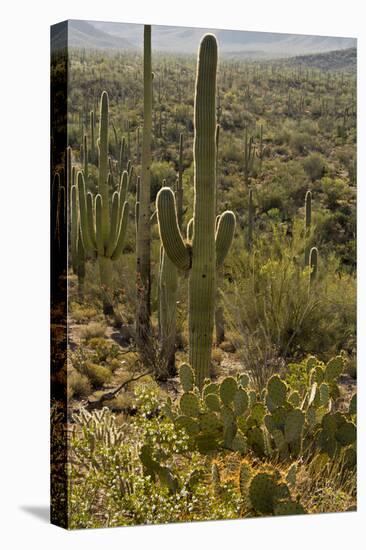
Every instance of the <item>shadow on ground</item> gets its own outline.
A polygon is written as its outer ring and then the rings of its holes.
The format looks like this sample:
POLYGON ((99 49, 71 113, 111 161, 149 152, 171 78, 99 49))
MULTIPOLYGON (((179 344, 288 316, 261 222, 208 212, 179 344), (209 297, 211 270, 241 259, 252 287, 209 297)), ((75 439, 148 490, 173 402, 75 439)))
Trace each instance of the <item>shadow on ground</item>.
POLYGON ((43 522, 49 523, 50 519, 50 511, 49 506, 33 506, 29 505, 31 506, 19 506, 22 511, 34 516, 43 522))

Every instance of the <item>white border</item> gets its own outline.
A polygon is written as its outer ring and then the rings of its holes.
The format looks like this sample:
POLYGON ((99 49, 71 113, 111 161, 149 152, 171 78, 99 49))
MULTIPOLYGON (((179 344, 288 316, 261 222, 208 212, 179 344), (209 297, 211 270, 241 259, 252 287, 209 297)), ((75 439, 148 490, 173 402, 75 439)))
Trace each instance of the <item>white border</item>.
POLYGON ((365 179, 365 125, 366 75, 363 2, 356 0, 307 0, 302 2, 263 0, 259 2, 188 0, 181 1, 141 0, 134 2, 84 0, 51 2, 15 0, 2 4, 0 114, 1 158, 0 185, 0 293, 1 346, 0 351, 0 401, 3 407, 1 418, 1 540, 6 541, 2 548, 73 549, 112 547, 162 549, 246 547, 306 550, 310 547, 342 549, 350 545, 359 548, 364 537, 365 507, 365 404, 363 392, 364 380, 365 338, 359 338, 359 465, 359 513, 207 523, 87 531, 67 533, 24 511, 23 506, 45 506, 48 502, 48 406, 49 384, 48 290, 49 286, 48 215, 49 25, 68 18, 131 22, 339 36, 354 36, 358 38, 359 76, 359 193, 358 197, 359 301, 359 324, 361 337, 365 328, 365 293, 362 282, 365 278, 365 192, 362 184, 365 179))

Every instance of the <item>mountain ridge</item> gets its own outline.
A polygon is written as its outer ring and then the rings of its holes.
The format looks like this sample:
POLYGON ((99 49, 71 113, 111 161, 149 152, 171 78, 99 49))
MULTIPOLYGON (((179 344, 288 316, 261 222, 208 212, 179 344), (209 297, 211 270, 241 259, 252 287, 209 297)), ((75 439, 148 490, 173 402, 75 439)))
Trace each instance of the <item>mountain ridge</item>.
MULTIPOLYGON (((188 54, 196 54, 199 43, 203 34, 207 32, 214 32, 218 39, 221 55, 226 56, 260 58, 271 58, 286 57, 321 53, 352 48, 356 48, 356 39, 349 37, 337 37, 272 33, 252 31, 245 31, 152 25, 152 46, 155 51, 188 54)), ((98 49, 121 49, 142 50, 143 25, 139 24, 92 21, 69 20, 69 46, 74 47, 82 47, 98 49)))

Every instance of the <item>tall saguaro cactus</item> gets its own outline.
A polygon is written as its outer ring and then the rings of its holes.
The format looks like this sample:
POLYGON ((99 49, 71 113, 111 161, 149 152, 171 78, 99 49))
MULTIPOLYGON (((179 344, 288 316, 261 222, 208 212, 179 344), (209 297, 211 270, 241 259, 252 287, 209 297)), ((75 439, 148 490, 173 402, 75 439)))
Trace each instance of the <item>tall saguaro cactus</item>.
POLYGON ((253 193, 252 189, 249 189, 248 204, 248 233, 247 244, 248 250, 251 250, 253 242, 253 230, 254 214, 253 197, 253 193))
POLYGON ((244 174, 244 181, 247 187, 249 187, 251 174, 253 169, 255 153, 255 148, 252 136, 248 140, 248 131, 245 127, 244 138, 244 168, 243 166, 244 174))
POLYGON ((101 97, 99 142, 98 140, 99 155, 98 193, 94 198, 91 192, 87 193, 83 172, 78 173, 77 179, 80 219, 80 223, 82 243, 85 251, 90 254, 96 255, 99 264, 100 278, 103 291, 103 307, 105 315, 114 313, 111 296, 112 280, 112 261, 117 260, 122 252, 127 227, 129 206, 126 200, 129 180, 128 173, 124 172, 117 189, 110 200, 110 179, 108 175, 108 111, 109 107, 108 94, 104 91, 101 97))
POLYGON ((306 194, 305 201, 305 266, 309 265, 309 254, 310 250, 308 241, 310 236, 311 229, 312 207, 312 194, 309 189, 306 194))
POLYGON ((235 215, 229 210, 220 215, 215 231, 216 209, 216 146, 215 142, 216 120, 216 98, 217 42, 214 35, 208 34, 203 37, 199 49, 195 97, 194 175, 194 183, 195 187, 192 242, 185 242, 182 237, 177 218, 177 213, 174 194, 170 188, 165 187, 160 190, 157 197, 157 208, 160 236, 167 256, 178 268, 189 273, 189 348, 190 362, 195 372, 197 385, 201 388, 205 378, 209 377, 213 333, 217 267, 222 264, 231 244, 235 228, 235 215))
POLYGON ((146 344, 146 340, 150 332, 150 298, 151 286, 150 263, 150 241, 151 237, 150 224, 150 220, 151 154, 152 108, 152 74, 151 51, 151 25, 144 25, 144 32, 143 74, 144 98, 144 116, 142 142, 142 163, 138 215, 136 253, 137 297, 136 324, 136 331, 137 343, 141 347, 146 344))
POLYGON ((309 254, 309 258, 310 278, 310 287, 314 284, 317 278, 318 266, 318 250, 316 247, 312 247, 309 254))

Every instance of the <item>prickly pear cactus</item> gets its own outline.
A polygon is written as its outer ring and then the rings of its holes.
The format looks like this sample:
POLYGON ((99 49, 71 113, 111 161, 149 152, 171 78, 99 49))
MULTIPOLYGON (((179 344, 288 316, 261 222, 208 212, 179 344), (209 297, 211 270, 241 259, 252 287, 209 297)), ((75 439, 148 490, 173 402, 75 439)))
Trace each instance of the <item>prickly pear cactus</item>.
POLYGON ((255 512, 264 515, 285 515, 304 514, 307 512, 300 503, 292 499, 290 491, 287 484, 283 481, 280 473, 276 469, 272 472, 262 472, 258 473, 252 477, 249 488, 249 497, 251 505, 255 512))
MULTIPOLYGON (((245 455, 249 453, 260 458, 272 458, 287 462, 296 460, 310 449, 314 451, 318 450, 327 457, 341 456, 346 466, 352 469, 356 462, 356 394, 352 398, 347 412, 334 411, 334 403, 335 387, 339 393, 337 381, 343 368, 343 361, 341 357, 336 357, 325 364, 311 356, 305 362, 307 380, 304 390, 292 391, 290 386, 276 374, 270 378, 264 391, 259 394, 249 388, 249 377, 245 374, 240 374, 236 378, 229 376, 216 383, 207 379, 201 391, 197 386, 194 372, 188 364, 183 364, 179 370, 182 388, 184 392, 179 401, 179 406, 176 412, 171 403, 167 408, 167 416, 173 420, 178 427, 184 429, 189 437, 191 449, 197 449, 204 454, 225 449, 245 455)), ((295 465, 289 470, 287 482, 292 486, 295 482, 296 470, 295 465)))

